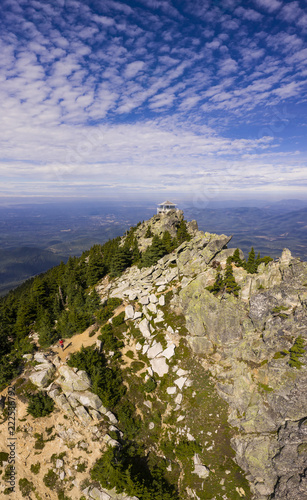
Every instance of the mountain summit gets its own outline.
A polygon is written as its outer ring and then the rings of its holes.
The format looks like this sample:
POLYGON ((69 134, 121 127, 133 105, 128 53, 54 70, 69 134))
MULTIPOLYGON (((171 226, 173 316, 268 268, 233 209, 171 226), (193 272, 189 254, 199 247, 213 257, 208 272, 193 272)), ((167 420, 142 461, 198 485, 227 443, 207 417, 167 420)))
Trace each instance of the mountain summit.
POLYGON ((300 500, 307 495, 305 474, 307 441, 306 392, 307 374, 305 344, 307 336, 307 263, 293 258, 287 248, 277 260, 257 255, 252 248, 247 259, 239 249, 228 247, 232 237, 198 231, 196 221, 186 222, 181 211, 159 214, 129 230, 123 237, 93 248, 78 259, 72 259, 25 284, 1 300, 1 315, 3 356, 0 377, 5 404, 2 413, 0 456, 3 470, 1 492, 15 498, 157 500, 208 499, 300 500), (15 390, 18 419, 16 423, 16 482, 14 492, 9 481, 12 473, 7 445, 8 383, 15 390), (64 338, 64 350, 60 349, 57 339, 64 338))

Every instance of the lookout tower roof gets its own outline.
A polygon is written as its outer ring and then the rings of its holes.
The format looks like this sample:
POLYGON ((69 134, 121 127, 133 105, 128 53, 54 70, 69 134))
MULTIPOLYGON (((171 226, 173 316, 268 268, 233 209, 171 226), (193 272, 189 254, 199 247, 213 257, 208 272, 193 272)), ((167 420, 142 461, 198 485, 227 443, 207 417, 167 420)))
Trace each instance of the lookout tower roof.
POLYGON ((168 205, 175 206, 177 205, 169 201, 165 201, 157 205, 159 206, 168 205))

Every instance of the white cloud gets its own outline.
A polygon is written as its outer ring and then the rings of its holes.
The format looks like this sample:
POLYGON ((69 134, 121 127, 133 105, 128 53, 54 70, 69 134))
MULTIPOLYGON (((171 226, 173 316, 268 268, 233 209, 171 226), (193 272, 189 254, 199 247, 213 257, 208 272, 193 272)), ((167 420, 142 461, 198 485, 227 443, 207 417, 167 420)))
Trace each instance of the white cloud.
POLYGON ((93 15, 93 21, 94 21, 99 24, 101 24, 108 27, 110 26, 114 26, 115 22, 114 19, 111 18, 106 16, 97 15, 93 15))
MULTIPOLYGON (((23 175, 32 182, 34 174, 40 182, 58 176, 80 184, 89 182, 84 175, 84 171, 100 185, 106 177, 109 185, 118 183, 118 175, 127 177, 123 185, 144 186, 151 176, 156 184, 165 182, 166 174, 172 183, 178 173, 187 185, 195 185, 196 174, 188 178, 191 171, 201 175, 204 163, 211 169, 222 169, 245 151, 257 155, 263 148, 272 149, 273 142, 253 140, 227 140, 227 129, 238 122, 244 126, 236 129, 238 136, 246 137, 245 124, 252 123, 259 129, 263 120, 262 111, 292 99, 303 103, 306 95, 306 43, 303 34, 293 32, 293 22, 305 30, 305 20, 297 1, 286 4, 276 0, 256 0, 257 10, 244 6, 233 0, 221 3, 197 0, 182 5, 180 10, 188 13, 184 20, 169 0, 142 0, 130 7, 127 2, 108 0, 99 3, 99 9, 78 0, 66 2, 11 1, 0 4, 0 98, 2 157, 10 160, 1 164, 4 174, 17 177, 23 175), (94 133, 94 124, 104 137, 93 145, 88 136, 94 133), (204 123, 217 129, 203 131, 204 123), (153 115, 162 119, 148 121, 153 115), (140 182, 140 171, 145 178, 140 182)), ((237 168, 241 171, 244 165, 239 162, 237 168)))
POLYGON ((269 12, 273 12, 280 8, 282 6, 282 2, 277 0, 254 0, 254 1, 258 6, 263 8, 269 12))
POLYGON ((237 71, 238 69, 238 63, 233 59, 231 57, 220 62, 219 67, 220 65, 219 74, 222 76, 224 76, 237 71))
POLYGON ((292 22, 296 20, 302 13, 302 11, 299 6, 299 2, 298 1, 294 1, 289 3, 284 4, 279 14, 280 17, 284 20, 288 22, 292 22))
POLYGON ((235 9, 234 14, 243 19, 245 19, 251 21, 260 21, 263 17, 263 15, 256 11, 252 9, 248 8, 247 9, 240 6, 235 9))
POLYGON ((125 69, 124 74, 125 77, 129 79, 132 78, 133 78, 143 69, 145 64, 144 61, 135 61, 133 62, 128 64, 125 69))

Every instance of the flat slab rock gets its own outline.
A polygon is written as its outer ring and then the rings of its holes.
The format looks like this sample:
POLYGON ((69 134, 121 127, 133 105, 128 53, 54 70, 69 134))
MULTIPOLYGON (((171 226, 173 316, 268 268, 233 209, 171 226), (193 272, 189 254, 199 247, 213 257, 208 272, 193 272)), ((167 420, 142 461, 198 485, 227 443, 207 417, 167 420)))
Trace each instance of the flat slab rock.
POLYGON ((150 330, 150 326, 149 322, 145 317, 139 324, 138 326, 143 336, 146 338, 150 337, 151 333, 150 330))
POLYGON ((133 307, 132 305, 128 305, 125 309, 125 320, 131 319, 135 318, 134 317, 135 312, 133 307))
POLYGON ((159 355, 163 351, 163 347, 162 347, 161 343, 157 343, 148 349, 147 354, 148 358, 154 358, 159 355))
POLYGON ((194 464, 194 471, 191 472, 195 474, 196 474, 201 478, 205 478, 209 476, 209 470, 205 465, 201 464, 201 462, 199 457, 196 453, 193 458, 194 464))
POLYGON ((167 363, 166 362, 166 358, 162 357, 158 358, 155 358, 151 360, 151 366, 153 371, 158 374, 159 377, 163 377, 163 375, 167 374, 169 370, 169 367, 167 363))

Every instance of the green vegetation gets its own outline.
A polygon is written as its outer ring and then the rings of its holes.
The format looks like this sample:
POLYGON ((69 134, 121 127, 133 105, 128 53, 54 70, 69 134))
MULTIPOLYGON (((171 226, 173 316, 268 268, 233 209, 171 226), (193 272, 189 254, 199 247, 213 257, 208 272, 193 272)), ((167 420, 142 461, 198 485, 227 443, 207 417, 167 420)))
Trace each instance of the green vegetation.
POLYGON ((282 359, 289 354, 289 351, 280 351, 276 353, 275 353, 273 357, 273 359, 282 359))
POLYGON ((290 367, 300 369, 303 365, 303 364, 298 358, 303 356, 305 352, 304 344, 304 340, 301 335, 296 338, 294 345, 290 348, 290 358, 289 363, 290 367))
POLYGON ((35 433, 34 436, 36 439, 34 446, 34 447, 36 450, 40 450, 44 448, 45 447, 45 443, 43 438, 43 434, 35 433))
POLYGON ((152 244, 146 249, 142 255, 142 257, 140 263, 140 267, 149 267, 157 263, 157 261, 167 253, 165 246, 163 244, 162 239, 158 237, 160 236, 154 235, 152 239, 152 244))
MULTIPOLYGON (((221 292, 225 292, 230 293, 237 297, 240 289, 239 285, 236 282, 233 273, 233 269, 232 264, 235 264, 236 267, 243 267, 247 272, 252 273, 256 273, 258 268, 259 264, 263 262, 267 263, 273 260, 271 257, 266 257, 260 258, 260 253, 258 253, 257 259, 255 256, 255 252, 253 246, 250 251, 247 262, 240 257, 240 252, 238 248, 234 251, 233 255, 227 258, 226 267, 223 277, 221 266, 215 261, 213 261, 213 267, 217 270, 216 274, 215 283, 212 285, 207 287, 207 291, 208 290, 215 295, 221 292)), ((263 288, 261 285, 259 288, 263 288)))
POLYGON ((23 497, 29 497, 32 491, 34 491, 34 484, 30 481, 25 478, 23 478, 18 481, 19 488, 23 497))
POLYGON ((259 388, 266 392, 270 392, 274 391, 274 389, 266 384, 261 383, 259 382, 258 384, 259 388))
POLYGON ((122 325, 124 323, 125 313, 124 311, 118 315, 113 318, 112 323, 112 324, 114 327, 122 325))
POLYGON ((186 222, 184 219, 179 224, 177 228, 177 234, 175 238, 172 238, 169 232, 166 230, 160 238, 158 235, 152 235, 152 242, 150 246, 144 251, 139 262, 138 263, 139 267, 149 267, 157 263, 157 261, 165 255, 172 251, 185 241, 189 241, 191 237, 188 232, 186 222))
POLYGON ((133 361, 131 364, 131 370, 135 373, 143 369, 145 365, 145 363, 141 361, 133 361))
POLYGON ((62 489, 58 490, 57 494, 58 496, 58 500, 71 500, 71 497, 65 495, 65 494, 64 490, 60 490, 62 489))
POLYGON ((63 452, 59 454, 52 454, 51 459, 51 461, 55 467, 56 463, 56 462, 58 459, 61 460, 66 456, 66 452, 63 452))
POLYGON ((153 234, 151 230, 150 225, 149 225, 147 229, 145 234, 145 238, 149 238, 153 237, 153 234))
POLYGON ((0 452, 0 466, 3 466, 3 462, 7 462, 8 460, 9 454, 6 452, 0 452))
POLYGON ((41 465, 40 462, 35 463, 37 464, 31 464, 30 469, 32 473, 36 475, 37 474, 39 473, 41 465))
POLYGON ((285 313, 281 312, 289 310, 289 307, 280 305, 282 306, 277 306, 272 309, 272 314, 275 316, 277 316, 282 319, 287 319, 289 315, 285 313))
POLYGON ((153 392, 156 389, 157 385, 156 381, 152 378, 149 378, 145 383, 142 388, 143 391, 147 393, 153 392))
POLYGON ((121 299, 115 298, 111 298, 107 300, 107 301, 100 310, 96 312, 96 317, 97 321, 101 324, 104 323, 113 316, 115 309, 122 303, 121 299))
POLYGON ((103 353, 100 353, 92 346, 86 348, 82 347, 80 351, 76 353, 73 353, 67 363, 70 366, 86 371, 92 380, 92 391, 100 397, 105 406, 112 408, 125 392, 125 387, 122 383, 122 378, 121 371, 114 358, 112 364, 108 365, 105 357, 103 353))
MULTIPOLYGON (((98 339, 102 341, 102 348, 105 353, 109 352, 110 351, 114 352, 114 356, 113 354, 114 359, 120 358, 121 354, 121 353, 120 349, 124 346, 123 342, 118 339, 115 335, 113 326, 111 324, 107 324, 102 327, 100 331, 101 333, 98 337, 98 339)), ((113 320, 113 324, 114 326, 114 322, 113 320)))
POLYGON ((86 463, 82 462, 84 463, 79 463, 77 466, 76 470, 79 472, 84 472, 86 469, 87 468, 86 463))
POLYGON ((238 248, 235 251, 233 255, 227 259, 228 263, 232 262, 238 267, 243 267, 247 272, 252 274, 256 273, 259 265, 264 262, 266 264, 274 259, 268 256, 260 257, 259 251, 257 257, 255 255, 255 251, 252 246, 248 256, 248 260, 246 261, 240 258, 240 252, 238 248))
POLYGON ((225 273, 222 277, 220 265, 217 269, 216 277, 215 282, 213 285, 207 287, 207 291, 208 290, 215 295, 221 292, 225 292, 233 294, 237 297, 240 289, 239 285, 236 282, 233 273, 233 269, 231 263, 227 259, 227 263, 225 273))
POLYGON ((58 478, 57 474, 52 470, 54 469, 49 469, 47 473, 44 475, 43 480, 44 483, 46 487, 50 488, 48 489, 53 489, 56 487, 56 483, 58 479, 58 478))
POLYGON ((128 350, 126 353, 126 356, 131 359, 134 359, 134 354, 132 350, 128 350))
POLYGON ((194 441, 182 441, 176 446, 175 450, 175 454, 178 459, 182 462, 189 460, 193 457, 195 453, 200 453, 202 450, 201 446, 199 445, 194 441))
POLYGON ((110 240, 103 245, 95 245, 79 257, 70 257, 65 265, 63 261, 57 266, 42 274, 30 279, 4 297, 0 297, 0 390, 7 386, 11 380, 20 374, 25 363, 22 355, 35 351, 36 347, 28 338, 29 332, 38 331, 40 346, 45 347, 52 345, 60 338, 68 338, 83 331, 88 327, 96 322, 103 324, 111 317, 118 304, 116 299, 109 299, 103 307, 93 285, 107 274, 118 276, 128 267, 133 264, 138 264, 142 267, 154 264, 158 259, 178 246, 183 241, 190 239, 185 220, 178 225, 176 238, 172 238, 168 232, 163 233, 162 238, 153 235, 152 244, 142 255, 138 248, 135 232, 139 225, 130 228, 122 246, 120 237, 110 240))
POLYGON ((225 273, 224 280, 224 284, 225 290, 227 293, 231 293, 237 297, 240 289, 239 285, 236 282, 233 273, 232 265, 229 263, 227 263, 225 273))
POLYGON ((36 418, 43 417, 48 415, 53 412, 54 407, 54 403, 53 399, 48 396, 45 392, 40 391, 36 394, 29 394, 28 396, 29 404, 28 402, 27 413, 36 418))
POLYGON ((91 478, 100 482, 101 486, 109 489, 116 488, 117 492, 124 492, 129 495, 133 495, 137 496, 142 500, 175 500, 179 499, 175 486, 168 483, 164 476, 166 467, 166 462, 162 459, 158 459, 153 466, 138 453, 140 451, 133 446, 126 445, 121 451, 117 448, 109 448, 105 454, 97 461, 91 471, 91 478))

